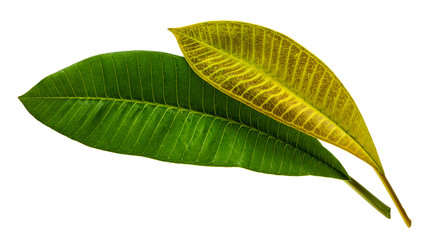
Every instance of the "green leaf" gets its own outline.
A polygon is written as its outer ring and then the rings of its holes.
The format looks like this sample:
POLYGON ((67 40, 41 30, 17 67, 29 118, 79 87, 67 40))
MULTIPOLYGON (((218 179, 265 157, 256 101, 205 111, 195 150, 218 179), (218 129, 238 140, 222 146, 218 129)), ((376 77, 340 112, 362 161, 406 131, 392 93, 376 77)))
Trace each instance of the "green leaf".
MULTIPOLYGON (((297 176, 310 175, 329 177, 345 180, 357 189, 339 161, 314 138, 302 133, 276 121, 229 97, 211 86, 197 76, 190 68, 184 58, 164 53, 143 51, 132 51, 98 55, 81 61, 45 78, 29 91, 19 98, 30 113, 41 122, 62 134, 91 147, 119 153, 143 156, 169 162, 211 166, 240 167, 259 172, 272 174, 297 176)), ((370 201, 381 205, 380 207, 387 217, 390 209, 377 200, 370 201)), ((365 190, 359 190, 369 197, 373 195, 365 190)))

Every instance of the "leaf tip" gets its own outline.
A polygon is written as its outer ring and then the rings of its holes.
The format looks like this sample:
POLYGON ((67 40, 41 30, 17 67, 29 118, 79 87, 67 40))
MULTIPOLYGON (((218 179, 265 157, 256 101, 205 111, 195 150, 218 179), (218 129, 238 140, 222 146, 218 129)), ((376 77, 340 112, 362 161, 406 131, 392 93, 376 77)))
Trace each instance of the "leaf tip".
POLYGON ((177 36, 176 37, 181 34, 184 28, 185 27, 182 27, 178 28, 169 28, 167 29, 175 35, 173 36, 177 36))
POLYGON ((22 102, 24 95, 20 95, 22 96, 18 96, 18 99, 22 102))

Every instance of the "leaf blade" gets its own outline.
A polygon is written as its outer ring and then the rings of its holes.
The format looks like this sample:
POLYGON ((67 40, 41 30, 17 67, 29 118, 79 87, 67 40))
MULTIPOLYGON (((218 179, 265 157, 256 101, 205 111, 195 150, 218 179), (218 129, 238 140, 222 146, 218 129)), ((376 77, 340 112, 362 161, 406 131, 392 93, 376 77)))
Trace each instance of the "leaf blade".
MULTIPOLYGON (((30 113, 41 122, 53 129, 88 146, 119 153, 145 156, 168 162, 213 166, 241 167, 259 172, 284 175, 316 175, 342 179, 351 186, 353 182, 339 162, 315 139, 277 122, 262 114, 221 93, 195 75, 182 57, 156 52, 133 51, 99 55, 82 61, 45 78, 24 95, 19 98, 30 113)), ((390 209, 362 187, 355 183, 352 187, 383 214, 390 219, 390 209)))
MULTIPOLYGON (((328 160, 317 154, 314 156, 297 146, 298 139, 313 142, 311 146, 323 148, 319 143, 300 133, 288 140, 293 146, 282 141, 282 134, 292 130, 284 126, 279 128, 280 136, 270 136, 265 129, 264 118, 260 113, 254 112, 206 84, 190 70, 184 59, 162 53, 144 52, 125 52, 96 56, 75 64, 46 78, 20 98, 32 115, 53 129, 73 139, 93 147, 120 153, 145 156, 169 161, 212 166, 219 165, 241 167, 266 173, 292 175, 304 175, 317 174, 344 179, 348 179, 348 175, 338 161, 330 155, 328 160), (291 154, 307 167, 294 161, 281 161, 277 158, 291 154), (189 101, 185 103, 182 87, 189 85, 189 101), (265 161, 265 156, 272 156, 278 168, 265 161), (138 76, 128 69, 144 69, 138 76), (285 146, 280 153, 269 146, 285 146), (55 86, 63 84, 65 91, 54 90, 55 86), (213 94, 214 98, 209 98, 205 93, 213 94), (174 146, 172 150, 162 146, 174 146), (213 116, 218 111, 222 116, 213 116), (232 141, 238 148, 231 146, 232 141), (262 123, 262 130, 257 129, 262 123)), ((277 129, 266 130, 275 134, 277 129)))
POLYGON ((348 151, 366 162, 383 173, 383 169, 375 147, 364 121, 353 99, 335 75, 321 60, 287 36, 267 28, 252 24, 229 21, 212 21, 175 29, 169 29, 175 36, 186 59, 198 75, 215 87, 229 95, 281 122, 303 132, 333 144, 348 151), (240 42, 240 51, 235 51, 230 42, 240 42), (210 35, 210 38, 201 38, 202 34, 210 35), (226 28, 226 31, 219 31, 220 28, 226 28), (270 46, 264 45, 264 41, 270 46))
POLYGON ((364 120, 353 99, 333 72, 318 58, 299 44, 285 35, 264 27, 247 23, 232 21, 211 21, 178 28, 169 29, 175 36, 184 55, 194 71, 206 81, 221 91, 276 120, 314 137, 330 143, 347 151, 364 161, 374 168, 399 211, 406 225, 410 228, 411 222, 398 198, 386 177, 375 146, 364 120))

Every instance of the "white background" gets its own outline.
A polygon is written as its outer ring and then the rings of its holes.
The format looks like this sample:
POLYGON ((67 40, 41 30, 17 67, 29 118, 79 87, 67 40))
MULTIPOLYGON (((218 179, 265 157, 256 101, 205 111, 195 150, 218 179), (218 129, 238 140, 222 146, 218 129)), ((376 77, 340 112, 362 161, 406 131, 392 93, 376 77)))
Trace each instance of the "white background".
POLYGON ((422 1, 320 1, 182 1, 58 1, 17 1, 3 1, 0 5, 0 142, 0 239, 268 239, 424 239, 423 154, 424 6, 422 1), (238 20, 262 25, 286 34, 318 56, 336 73, 356 101, 368 125, 388 177, 412 220, 412 228, 407 228, 371 167, 349 154, 334 147, 328 147, 341 161, 349 173, 392 208, 392 220, 387 220, 341 181, 325 178, 272 176, 234 168, 212 168, 166 163, 140 157, 120 155, 90 148, 64 137, 38 122, 24 108, 17 98, 46 76, 85 58, 107 52, 127 50, 155 50, 181 55, 176 40, 167 29, 210 20, 238 20))

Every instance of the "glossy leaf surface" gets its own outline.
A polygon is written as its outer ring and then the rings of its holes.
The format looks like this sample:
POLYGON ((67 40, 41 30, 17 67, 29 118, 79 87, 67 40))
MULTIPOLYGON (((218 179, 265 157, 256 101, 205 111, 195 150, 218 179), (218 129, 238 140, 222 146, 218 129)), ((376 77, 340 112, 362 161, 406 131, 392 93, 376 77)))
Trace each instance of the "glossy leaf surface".
POLYGON ((114 152, 144 156, 171 162, 213 166, 241 167, 260 172, 284 175, 313 175, 345 179, 349 178, 339 161, 315 139, 282 124, 248 107, 220 92, 199 78, 189 67, 184 58, 157 52, 132 51, 107 54, 92 57, 77 63, 47 77, 24 95, 19 98, 31 114, 43 123, 57 131, 71 138, 89 146, 114 152))
POLYGON ((65 135, 86 145, 114 152, 151 157, 162 161, 211 166, 235 166, 266 173, 285 175, 315 175, 342 179, 366 200, 386 217, 390 218, 390 209, 346 173, 340 162, 315 139, 277 122, 262 114, 221 93, 198 77, 189 67, 184 58, 159 52, 133 51, 104 54, 86 59, 47 77, 25 94, 19 98, 30 113, 44 124, 65 135))

